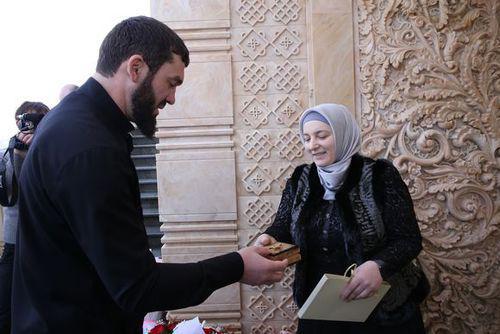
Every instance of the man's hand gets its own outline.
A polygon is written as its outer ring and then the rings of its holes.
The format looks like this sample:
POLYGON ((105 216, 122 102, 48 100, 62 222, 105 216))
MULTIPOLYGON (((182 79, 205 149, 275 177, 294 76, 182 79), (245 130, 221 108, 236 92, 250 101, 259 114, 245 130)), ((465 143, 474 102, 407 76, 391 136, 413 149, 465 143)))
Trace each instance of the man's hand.
MULTIPOLYGON (((32 133, 27 133, 19 132, 16 136, 17 139, 27 146, 29 146, 31 143, 33 139, 34 134, 32 133)), ((26 156, 27 152, 27 150, 26 149, 22 149, 14 148, 14 154, 15 154, 23 158, 26 156)))
POLYGON ((31 143, 33 139, 33 133, 27 133, 19 132, 16 136, 20 141, 29 146, 31 143))
POLYGON ((250 285, 256 285, 271 284, 280 281, 283 277, 285 268, 287 267, 288 260, 276 261, 269 260, 263 257, 271 253, 267 248, 255 246, 251 246, 242 249, 238 251, 244 262, 244 273, 239 282, 250 285))
POLYGON ((382 282, 382 279, 379 268, 376 262, 372 261, 366 261, 356 269, 351 280, 343 289, 341 293, 341 298, 346 301, 365 298, 372 296, 379 288, 382 282))
POLYGON ((277 240, 273 237, 267 234, 261 234, 257 239, 254 244, 256 246, 266 246, 277 242, 277 240))

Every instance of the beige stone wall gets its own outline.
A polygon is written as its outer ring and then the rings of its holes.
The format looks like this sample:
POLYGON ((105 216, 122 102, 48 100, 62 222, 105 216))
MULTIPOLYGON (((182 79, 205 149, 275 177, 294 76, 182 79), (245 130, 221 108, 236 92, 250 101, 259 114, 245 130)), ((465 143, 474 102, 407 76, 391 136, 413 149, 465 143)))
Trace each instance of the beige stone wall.
MULTIPOLYGON (((191 63, 185 72, 185 83, 178 91, 175 107, 161 113, 159 117, 157 135, 159 139, 157 161, 157 170, 159 201, 159 214, 164 234, 162 251, 163 261, 182 262, 196 261, 238 249, 236 179, 234 143, 234 114, 231 51, 230 16, 229 2, 224 0, 204 1, 179 1, 152 1, 152 16, 165 22, 179 33, 186 42, 191 52, 191 63)), ((204 319, 239 325, 241 299, 238 284, 234 284, 213 295, 202 305, 194 308, 173 312, 177 318, 192 317, 195 313, 204 319)))
MULTIPOLYGON (((209 0, 152 0, 152 15, 175 29, 187 41, 193 63, 187 68, 185 83, 178 91, 177 104, 160 113, 157 158, 160 218, 164 233, 162 254, 165 261, 193 261, 231 251, 249 244, 272 222, 285 181, 295 166, 305 160, 297 134, 297 119, 303 108, 325 102, 344 103, 355 113, 363 131, 363 153, 373 157, 385 157, 394 161, 411 190, 424 240, 424 250, 419 259, 432 284, 432 293, 423 306, 426 325, 430 333, 495 333, 500 331, 499 200, 499 89, 499 17, 497 0, 461 1, 297 0, 209 0)), ((296 317, 290 289, 294 271, 289 269, 283 283, 255 288, 235 284, 216 293, 200 306, 172 313, 179 317, 198 315, 213 322, 231 323, 242 333, 278 333, 283 329, 296 330, 296 317)))

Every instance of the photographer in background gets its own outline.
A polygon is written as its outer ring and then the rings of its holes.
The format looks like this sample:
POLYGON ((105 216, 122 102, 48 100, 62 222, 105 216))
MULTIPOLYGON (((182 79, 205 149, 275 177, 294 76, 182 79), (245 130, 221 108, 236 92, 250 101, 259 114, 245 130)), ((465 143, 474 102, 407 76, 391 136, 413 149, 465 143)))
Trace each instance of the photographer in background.
MULTIPOLYGON (((4 246, 4 250, 0 260, 0 334, 10 333, 11 321, 11 291, 16 237, 18 218, 18 207, 16 202, 13 206, 4 207, 4 220, 3 224, 4 246)), ((6 160, 7 176, 12 179, 12 182, 17 182, 17 177, 20 173, 23 161, 33 137, 38 124, 49 109, 46 105, 40 102, 30 102, 26 101, 16 110, 15 117, 16 123, 20 131, 17 135, 11 138, 7 150, 14 150, 12 155, 10 151, 5 154, 6 160)))

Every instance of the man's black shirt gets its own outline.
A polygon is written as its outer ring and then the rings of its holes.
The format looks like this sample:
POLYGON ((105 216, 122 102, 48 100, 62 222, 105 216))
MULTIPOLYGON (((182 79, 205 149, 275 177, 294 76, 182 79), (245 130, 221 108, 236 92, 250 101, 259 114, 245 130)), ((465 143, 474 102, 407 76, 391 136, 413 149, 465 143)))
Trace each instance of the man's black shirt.
POLYGON ((143 220, 137 176, 130 156, 131 140, 129 133, 133 128, 120 109, 97 81, 90 78, 81 88, 67 97, 46 116, 39 126, 23 167, 20 179, 20 217, 13 284, 13 333, 141 333, 142 317, 149 311, 181 308, 201 303, 215 290, 241 279, 244 264, 239 254, 233 253, 191 264, 158 264, 149 250, 143 220))

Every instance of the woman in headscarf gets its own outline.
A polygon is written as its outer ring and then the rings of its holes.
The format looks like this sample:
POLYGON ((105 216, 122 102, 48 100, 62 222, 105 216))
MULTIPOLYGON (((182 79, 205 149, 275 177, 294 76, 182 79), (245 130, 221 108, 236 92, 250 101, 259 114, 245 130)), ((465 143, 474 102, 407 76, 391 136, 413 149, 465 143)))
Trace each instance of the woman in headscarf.
POLYGON ((279 241, 299 245, 303 260, 297 264, 293 289, 295 301, 301 307, 324 273, 343 275, 347 267, 356 262, 357 268, 353 276, 342 292, 341 298, 347 301, 369 297, 376 293, 383 280, 391 283, 391 288, 364 323, 299 319, 298 333, 425 333, 419 306, 428 292, 428 283, 422 271, 412 262, 422 249, 420 233, 409 192, 395 167, 388 160, 374 160, 360 155, 361 135, 359 127, 349 110, 344 106, 336 104, 322 104, 304 111, 300 119, 300 135, 305 149, 312 157, 313 163, 297 167, 287 183, 273 224, 257 240, 256 245, 266 245, 279 241))

